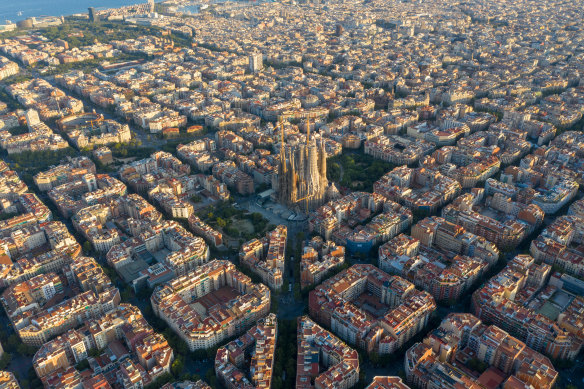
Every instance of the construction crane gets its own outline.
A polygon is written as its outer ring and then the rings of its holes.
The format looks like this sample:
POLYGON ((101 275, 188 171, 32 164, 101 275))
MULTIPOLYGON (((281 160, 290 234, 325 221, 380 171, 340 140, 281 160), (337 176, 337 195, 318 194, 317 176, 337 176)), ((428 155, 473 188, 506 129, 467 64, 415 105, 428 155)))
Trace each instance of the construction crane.
POLYGON ((306 196, 296 200, 296 204, 297 203, 301 201, 305 201, 306 216, 307 214, 307 217, 309 212, 308 207, 308 200, 314 196, 314 194, 310 194, 306 196))
POLYGON ((89 121, 89 123, 91 126, 92 132, 94 129, 94 123, 97 124, 99 120, 100 119, 93 119, 89 121))

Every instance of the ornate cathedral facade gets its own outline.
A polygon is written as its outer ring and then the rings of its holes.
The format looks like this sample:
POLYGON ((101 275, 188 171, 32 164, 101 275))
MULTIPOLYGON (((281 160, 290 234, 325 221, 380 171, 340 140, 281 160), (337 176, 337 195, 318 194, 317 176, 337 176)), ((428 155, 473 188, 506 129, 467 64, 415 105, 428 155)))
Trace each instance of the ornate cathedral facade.
POLYGON ((310 139, 307 142, 294 145, 282 145, 278 173, 276 190, 278 195, 278 201, 292 209, 297 208, 301 211, 312 210, 324 204, 326 200, 326 194, 328 185, 328 181, 326 175, 326 154, 324 142, 320 139, 310 139))

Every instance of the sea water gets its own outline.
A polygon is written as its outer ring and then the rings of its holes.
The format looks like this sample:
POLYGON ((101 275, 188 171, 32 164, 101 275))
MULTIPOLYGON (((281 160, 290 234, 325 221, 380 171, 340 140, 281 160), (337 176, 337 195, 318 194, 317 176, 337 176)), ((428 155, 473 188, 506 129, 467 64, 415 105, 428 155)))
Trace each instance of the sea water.
POLYGON ((88 7, 94 7, 97 9, 112 8, 141 3, 146 3, 146 0, 0 0, 0 24, 4 24, 8 20, 14 22, 31 17, 48 16, 65 16, 77 13, 88 13, 88 7))

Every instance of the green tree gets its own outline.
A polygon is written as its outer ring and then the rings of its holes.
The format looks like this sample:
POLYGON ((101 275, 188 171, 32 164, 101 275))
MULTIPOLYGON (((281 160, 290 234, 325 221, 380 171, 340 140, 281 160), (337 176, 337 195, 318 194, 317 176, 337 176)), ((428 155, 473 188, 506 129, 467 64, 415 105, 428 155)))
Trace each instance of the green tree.
POLYGON ((145 389, 158 389, 163 386, 167 383, 172 381, 173 378, 171 374, 167 373, 165 373, 157 378, 155 381, 145 387, 145 389))
POLYGON ((75 366, 75 369, 79 371, 82 371, 87 369, 90 367, 89 362, 87 359, 84 359, 75 366))
POLYGON ((372 352, 369 356, 370 361, 372 362, 374 366, 377 366, 379 362, 379 354, 375 352, 372 352))
POLYGON ((215 374, 213 368, 210 369, 209 368, 205 376, 205 380, 212 388, 216 388, 217 386, 217 379, 215 374))
POLYGON ((480 373, 484 372, 488 367, 487 363, 476 358, 472 358, 474 359, 469 360, 467 364, 468 367, 480 373))
POLYGON ((218 226, 222 228, 225 228, 227 224, 227 222, 223 219, 219 217, 217 217, 216 221, 218 226))
POLYGON ((121 297, 122 301, 127 302, 134 296, 133 290, 129 287, 125 287, 121 293, 121 297))
POLYGON ((271 296, 271 307, 270 311, 274 313, 276 313, 278 312, 279 304, 279 293, 272 293, 271 296))
POLYGON ((7 344, 9 349, 14 350, 15 350, 18 345, 19 345, 20 341, 17 335, 15 334, 13 334, 8 337, 8 339, 7 344))
POLYGON ((178 355, 173 362, 171 366, 171 370, 172 374, 176 377, 179 377, 182 372, 183 372, 184 368, 184 363, 182 355, 178 355))
POLYGON ((9 353, 4 353, 0 359, 0 370, 5 370, 8 366, 10 363, 12 359, 12 355, 9 353))
POLYGON ((90 242, 89 241, 85 241, 83 244, 83 251, 86 255, 90 254, 92 250, 92 246, 90 242))
POLYGON ((27 345, 23 343, 19 343, 16 349, 18 353, 23 355, 30 356, 34 355, 34 353, 38 350, 33 346, 27 345))

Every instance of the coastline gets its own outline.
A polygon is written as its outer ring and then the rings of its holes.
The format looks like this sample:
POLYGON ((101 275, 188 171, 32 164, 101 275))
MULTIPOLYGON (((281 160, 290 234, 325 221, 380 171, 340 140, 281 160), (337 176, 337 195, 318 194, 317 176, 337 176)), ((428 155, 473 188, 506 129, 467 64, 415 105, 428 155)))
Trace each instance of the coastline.
POLYGON ((146 3, 146 1, 136 0, 104 0, 100 1, 94 0, 79 1, 73 0, 54 0, 49 3, 44 0, 22 0, 19 2, 10 2, 0 5, 0 25, 8 24, 8 21, 15 23, 31 18, 71 16, 77 14, 88 14, 88 8, 93 6, 97 9, 105 9, 118 8, 137 4, 146 3))

